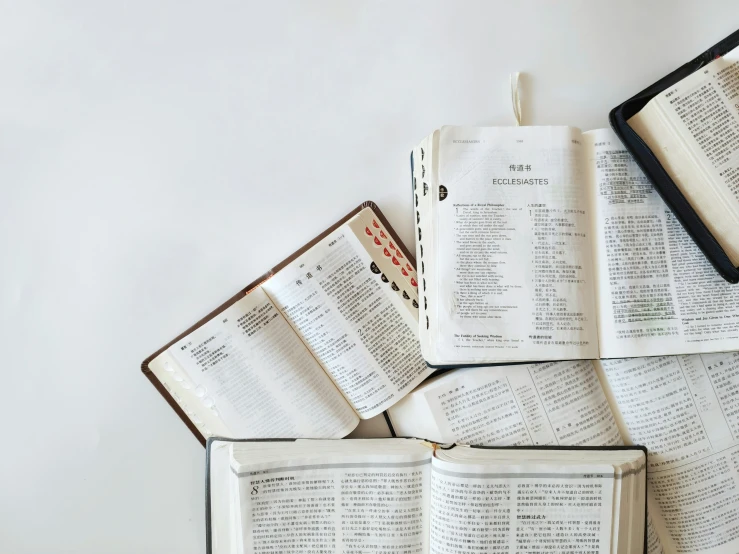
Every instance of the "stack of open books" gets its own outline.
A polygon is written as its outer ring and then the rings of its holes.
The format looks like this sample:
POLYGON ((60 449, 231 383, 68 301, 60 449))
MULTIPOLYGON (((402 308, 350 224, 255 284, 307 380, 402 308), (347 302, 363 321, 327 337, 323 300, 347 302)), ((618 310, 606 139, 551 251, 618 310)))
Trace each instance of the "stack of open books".
MULTIPOLYGON (((366 202, 143 362, 142 369, 200 441, 208 442, 208 549, 212 553, 291 552, 461 553, 466 552, 634 552, 727 553, 739 550, 739 288, 718 274, 613 131, 554 127, 481 128, 446 126, 428 136, 412 152, 413 219, 416 253, 408 251, 376 205, 366 202), (329 440, 361 435, 356 426, 372 417, 387 424, 389 438, 329 440)), ((739 51, 734 51, 645 104, 630 122, 704 219, 722 252, 737 265, 739 241, 739 51)))

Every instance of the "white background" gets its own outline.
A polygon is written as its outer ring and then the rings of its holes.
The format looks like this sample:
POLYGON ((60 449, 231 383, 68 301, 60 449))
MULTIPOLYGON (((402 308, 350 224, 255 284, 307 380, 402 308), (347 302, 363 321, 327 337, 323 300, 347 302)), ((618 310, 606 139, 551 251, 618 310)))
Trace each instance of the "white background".
POLYGON ((413 248, 409 152, 420 139, 442 124, 510 125, 513 121, 507 89, 509 72, 523 70, 524 123, 604 127, 611 108, 739 28, 737 1, 718 2, 471 2, 298 2, 70 1, 50 2, 0 0, 0 421, 0 553, 204 553, 204 450, 138 369, 142 359, 361 202, 374 199, 409 246, 413 248))

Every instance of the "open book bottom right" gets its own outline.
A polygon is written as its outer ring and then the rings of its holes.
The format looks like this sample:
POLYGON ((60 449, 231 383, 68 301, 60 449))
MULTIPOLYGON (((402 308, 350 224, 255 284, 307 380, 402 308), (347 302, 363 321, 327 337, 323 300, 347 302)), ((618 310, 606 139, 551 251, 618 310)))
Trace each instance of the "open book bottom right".
POLYGON ((457 369, 430 379, 388 411, 397 436, 422 436, 437 442, 501 446, 614 446, 639 443, 648 449, 649 552, 719 554, 739 553, 739 352, 729 353, 604 360, 586 360, 457 369))

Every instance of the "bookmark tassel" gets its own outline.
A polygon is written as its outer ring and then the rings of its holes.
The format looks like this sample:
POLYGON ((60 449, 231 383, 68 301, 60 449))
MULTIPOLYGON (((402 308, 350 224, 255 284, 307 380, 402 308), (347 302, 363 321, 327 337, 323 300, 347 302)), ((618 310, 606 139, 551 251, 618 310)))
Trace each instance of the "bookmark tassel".
POLYGON ((437 443, 424 440, 422 443, 423 445, 428 447, 428 448, 432 449, 432 454, 435 458, 436 456, 436 452, 438 448, 438 444, 437 443))
POLYGON ((517 126, 521 126, 522 122, 521 106, 519 92, 519 84, 520 72, 515 72, 510 75, 510 83, 512 107, 517 126))

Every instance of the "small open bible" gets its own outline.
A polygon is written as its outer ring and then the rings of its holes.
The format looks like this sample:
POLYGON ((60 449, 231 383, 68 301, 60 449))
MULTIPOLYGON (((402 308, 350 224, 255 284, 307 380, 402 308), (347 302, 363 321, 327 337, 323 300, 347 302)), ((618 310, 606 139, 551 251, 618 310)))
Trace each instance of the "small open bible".
POLYGON ((207 547, 209 554, 242 554, 263 552, 298 553, 366 553, 449 554, 475 552, 536 552, 645 553, 646 491, 646 449, 641 447, 499 448, 443 446, 416 439, 389 439, 262 441, 235 441, 212 438, 207 445, 207 547))
POLYGON ((739 235, 736 231, 739 220, 739 31, 735 31, 700 54, 614 108, 609 115, 610 124, 651 182, 693 239, 723 278, 732 283, 739 283, 739 235))
POLYGON ((739 266, 739 47, 719 57, 651 99, 641 110, 626 121, 646 143, 721 246, 734 266, 739 266))
POLYGON ((144 372, 203 444, 208 436, 247 437, 344 437, 363 419, 369 419, 394 404, 432 372, 421 357, 417 336, 417 278, 413 259, 399 241, 375 204, 366 202, 184 333, 142 362, 144 372))

